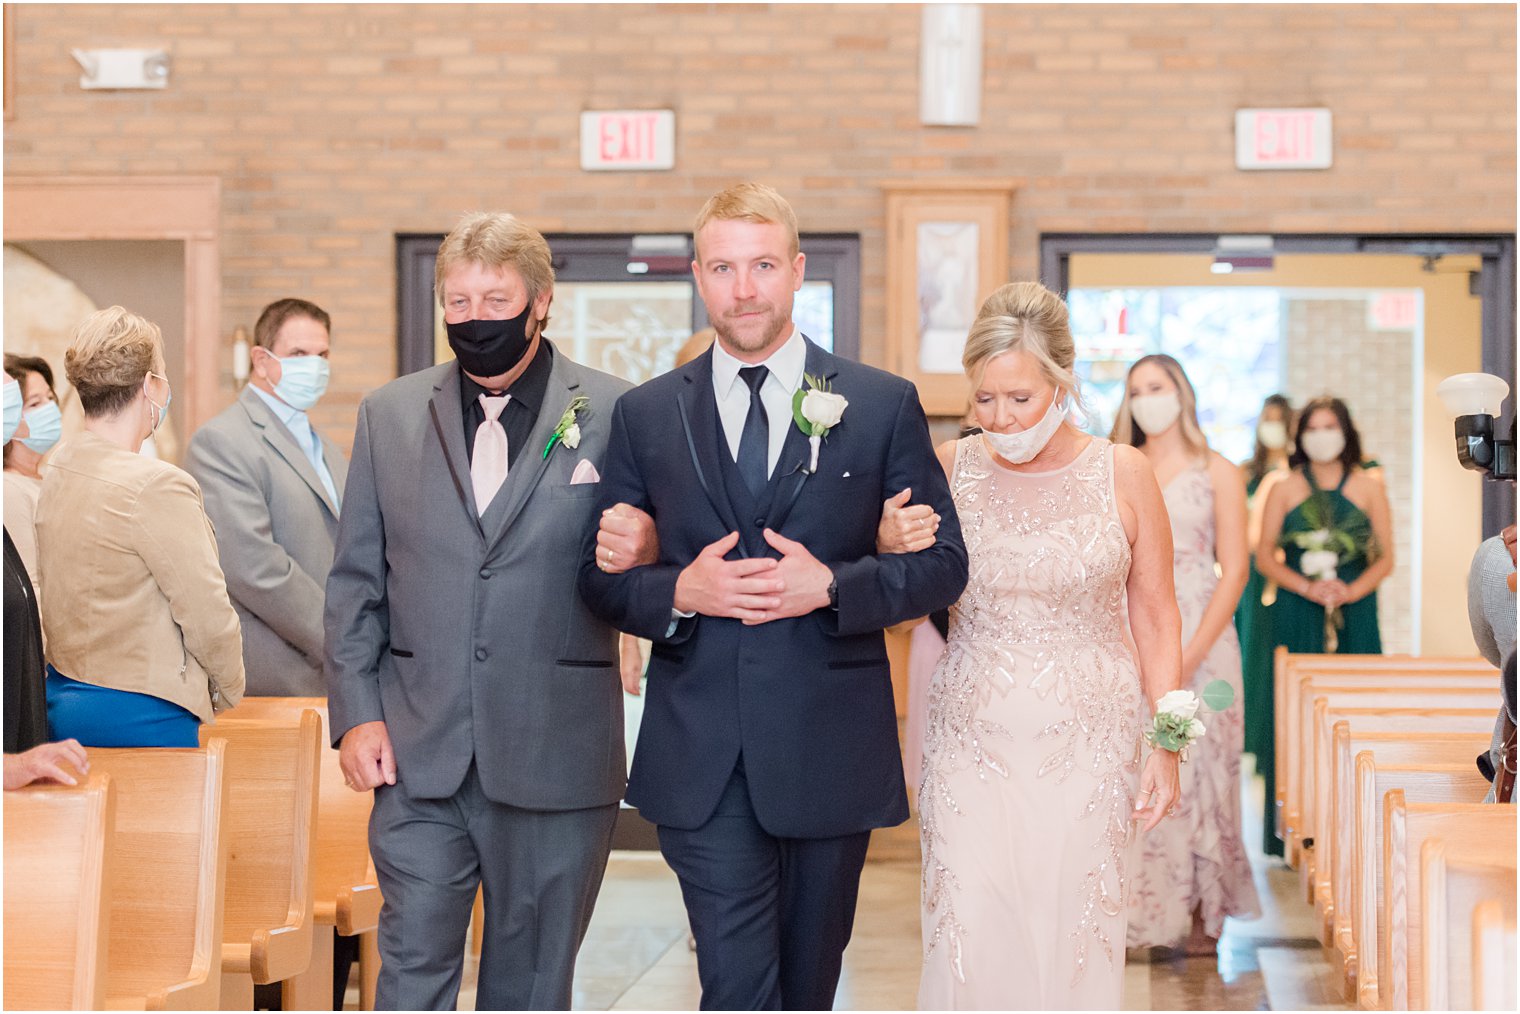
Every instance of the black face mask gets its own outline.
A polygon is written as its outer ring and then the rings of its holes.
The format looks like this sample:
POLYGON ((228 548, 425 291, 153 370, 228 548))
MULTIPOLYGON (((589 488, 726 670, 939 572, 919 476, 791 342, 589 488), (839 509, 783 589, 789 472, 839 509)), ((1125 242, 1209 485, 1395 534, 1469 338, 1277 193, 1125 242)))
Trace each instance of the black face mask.
POLYGON ((516 318, 495 320, 474 320, 446 324, 448 342, 462 369, 467 373, 480 378, 497 377, 510 371, 522 360, 530 345, 527 328, 531 306, 531 301, 516 318))

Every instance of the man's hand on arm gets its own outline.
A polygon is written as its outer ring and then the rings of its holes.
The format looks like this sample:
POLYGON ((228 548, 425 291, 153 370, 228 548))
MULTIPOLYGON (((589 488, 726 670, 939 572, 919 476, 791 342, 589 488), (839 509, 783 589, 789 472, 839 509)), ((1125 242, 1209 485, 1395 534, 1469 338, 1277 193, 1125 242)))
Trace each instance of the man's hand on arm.
POLYGON ((356 791, 367 791, 382 784, 394 785, 396 781, 396 763, 384 721, 370 721, 354 726, 345 733, 340 743, 340 765, 348 786, 356 791))
POLYGON ((655 563, 659 557, 659 542, 653 518, 644 511, 625 503, 618 503, 601 514, 597 538, 597 566, 606 573, 619 574, 637 567, 655 563))
POLYGON ((786 584, 778 574, 783 562, 768 558, 727 561, 722 558, 738 544, 738 532, 731 533, 704 548, 694 561, 682 571, 676 582, 673 606, 679 612, 740 619, 749 622, 764 622, 767 611, 781 608, 786 584))

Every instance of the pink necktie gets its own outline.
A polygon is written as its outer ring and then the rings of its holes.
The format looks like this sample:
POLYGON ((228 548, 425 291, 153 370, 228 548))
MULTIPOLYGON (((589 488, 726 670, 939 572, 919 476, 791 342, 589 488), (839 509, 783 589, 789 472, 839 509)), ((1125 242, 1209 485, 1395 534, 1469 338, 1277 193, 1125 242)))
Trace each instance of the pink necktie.
POLYGON ((508 471, 508 439, 499 418, 510 399, 510 395, 491 397, 483 394, 478 397, 486 417, 476 431, 471 464, 472 485, 478 513, 483 515, 506 478, 508 471))

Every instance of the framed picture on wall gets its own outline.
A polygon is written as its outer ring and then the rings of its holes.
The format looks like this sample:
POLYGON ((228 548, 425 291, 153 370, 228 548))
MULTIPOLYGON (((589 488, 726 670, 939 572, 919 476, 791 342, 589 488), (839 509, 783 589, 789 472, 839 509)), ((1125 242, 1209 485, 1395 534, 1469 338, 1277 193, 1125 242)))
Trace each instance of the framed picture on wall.
POLYGON ((982 300, 1008 279, 1008 231, 1011 199, 1016 181, 952 179, 942 184, 921 179, 883 185, 887 195, 888 264, 887 269, 887 361, 890 368, 916 384, 926 413, 936 416, 960 416, 968 406, 969 386, 960 363, 966 337, 982 300))

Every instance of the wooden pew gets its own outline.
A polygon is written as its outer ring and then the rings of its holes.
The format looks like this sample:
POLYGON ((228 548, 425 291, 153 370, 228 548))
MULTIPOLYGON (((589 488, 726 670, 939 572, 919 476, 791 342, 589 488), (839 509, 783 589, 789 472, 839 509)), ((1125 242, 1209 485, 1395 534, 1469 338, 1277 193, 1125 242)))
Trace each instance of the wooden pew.
POLYGON ((88 749, 91 773, 109 775, 116 790, 115 852, 112 867, 109 958, 105 1007, 109 1009, 215 1010, 219 1001, 225 879, 230 839, 223 819, 229 802, 225 743, 217 741, 202 749, 88 749))
POLYGON ((1473 765, 1403 766, 1377 763, 1373 754, 1365 750, 1356 757, 1356 793, 1355 842, 1352 860, 1353 894, 1353 944, 1357 958, 1356 997, 1363 1009, 1384 1009, 1383 991, 1388 988, 1386 969, 1389 914, 1384 904, 1387 885, 1386 848, 1388 838, 1384 810, 1385 799, 1393 792, 1424 805, 1481 805, 1458 802, 1472 799, 1473 779, 1483 780, 1473 765))
MULTIPOLYGON (((250 1010, 254 985, 289 980, 306 969, 310 961, 313 935, 313 880, 319 754, 322 748, 319 716, 306 711, 296 723, 221 717, 213 726, 201 726, 202 743, 218 738, 227 741, 231 790, 227 821, 232 844, 228 859, 224 938, 221 954, 221 1009, 250 1010)), ((332 1003, 329 989, 324 1007, 332 1003)))
POLYGON ((1403 790, 1394 789, 1386 794, 1383 802, 1385 830, 1383 847, 1385 868, 1383 906, 1388 925, 1379 962, 1387 971, 1378 987, 1379 1004, 1386 1010, 1426 1010, 1422 960, 1421 849, 1427 840, 1442 838, 1454 841, 1470 841, 1507 836, 1513 852, 1516 814, 1510 806, 1471 804, 1407 802, 1403 790))
POLYGON ((1516 838, 1513 821, 1506 832, 1492 839, 1460 840, 1445 838, 1426 840, 1420 853, 1423 973, 1426 1010, 1474 1010, 1474 982, 1472 976, 1475 954, 1474 915, 1478 905, 1491 900, 1501 905, 1501 914, 1513 925, 1516 915, 1516 838))
MULTIPOLYGON (((368 824, 374 794, 356 792, 346 786, 337 751, 326 747, 330 740, 326 698, 248 697, 225 716, 231 719, 296 720, 306 709, 316 712, 322 724, 314 883, 314 931, 311 962, 306 971, 285 982, 282 993, 286 1010, 309 1009, 331 1001, 333 950, 332 930, 345 937, 376 932, 382 900, 368 846, 368 824)), ((373 962, 360 961, 361 1009, 373 1010, 373 990, 379 967, 373 962)))
POLYGON ((1273 688, 1281 693, 1274 734, 1277 738, 1276 770, 1278 806, 1278 833, 1285 843, 1285 859, 1296 869, 1300 843, 1303 837, 1305 777, 1303 770, 1313 751, 1308 737, 1313 715, 1312 700, 1305 701, 1307 691, 1364 688, 1381 689, 1450 687, 1476 691, 1491 690, 1497 694, 1499 674, 1482 659, 1393 656, 1333 656, 1289 655, 1279 649, 1279 671, 1285 686, 1273 688))
POLYGON ((1473 915, 1473 936, 1472 991, 1473 1009, 1485 1011, 1514 1011, 1517 1007, 1516 966, 1515 959, 1517 948, 1516 918, 1513 912, 1506 916, 1503 903, 1497 900, 1489 900, 1477 906, 1473 915))
POLYGON ((1463 656, 1449 657, 1394 655, 1358 655, 1292 654, 1280 645, 1274 652, 1274 722, 1277 834, 1286 842, 1285 857, 1289 865, 1296 868, 1298 861, 1296 842, 1290 833, 1301 813, 1296 794, 1298 730, 1302 717, 1299 695, 1301 677, 1312 674, 1322 678, 1343 677, 1343 685, 1376 685, 1380 676, 1432 675, 1436 679, 1469 677, 1465 685, 1474 686, 1471 676, 1486 674, 1491 678, 1483 685, 1498 686, 1498 672, 1482 658, 1463 656))
POLYGON ((1333 768, 1328 847, 1331 900, 1331 943, 1340 958, 1346 996, 1355 996, 1356 954, 1352 926, 1353 869, 1352 862, 1355 844, 1355 757, 1363 751, 1372 752, 1375 761, 1392 765, 1463 764, 1489 745, 1490 735, 1484 732, 1456 733, 1430 731, 1428 716, 1420 715, 1417 720, 1398 723, 1416 727, 1393 732, 1382 728, 1381 715, 1361 719, 1354 733, 1348 720, 1336 721, 1333 732, 1333 768))
MULTIPOLYGON (((1314 710, 1305 747, 1309 752, 1309 762, 1304 766, 1307 788, 1304 794, 1306 813, 1302 827, 1300 872, 1307 902, 1315 905, 1318 891, 1328 891, 1328 871, 1321 868, 1320 857, 1328 854, 1325 849, 1311 846, 1325 844, 1330 831, 1331 795, 1334 777, 1333 758, 1333 714, 1340 715, 1382 707, 1406 710, 1424 709, 1427 715, 1472 711, 1479 719, 1487 712, 1490 727, 1501 703, 1497 690, 1426 690, 1413 688, 1385 691, 1368 688, 1313 691, 1314 710)), ((1322 943, 1329 939, 1322 934, 1322 943)))
POLYGON ((115 823, 115 791, 108 774, 96 773, 81 787, 39 786, 4 793, 4 1007, 8 1010, 98 1010, 105 1005, 109 947, 109 911, 115 823))

